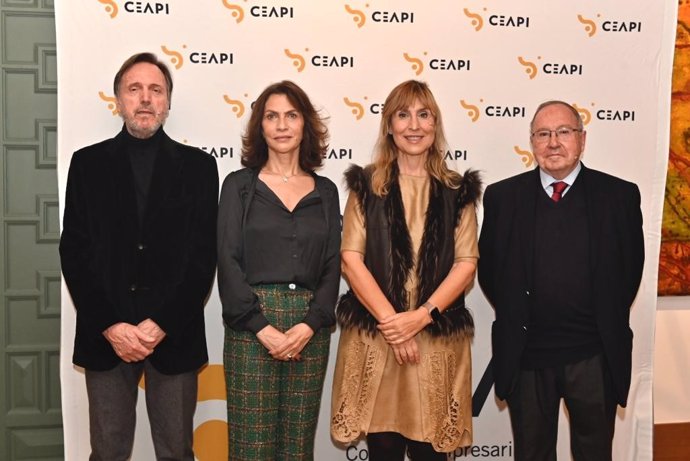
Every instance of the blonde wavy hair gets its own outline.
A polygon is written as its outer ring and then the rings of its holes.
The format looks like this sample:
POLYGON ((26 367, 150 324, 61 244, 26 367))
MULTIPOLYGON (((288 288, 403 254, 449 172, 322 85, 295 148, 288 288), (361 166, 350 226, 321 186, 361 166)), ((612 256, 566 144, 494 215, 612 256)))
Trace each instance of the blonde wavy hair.
POLYGON ((398 111, 405 110, 417 101, 432 113, 435 123, 435 138, 427 156, 426 170, 430 176, 440 181, 447 187, 456 189, 460 186, 461 175, 447 167, 444 159, 447 143, 444 133, 440 109, 431 91, 426 83, 414 80, 408 80, 396 86, 385 100, 377 141, 375 146, 373 160, 372 189, 375 195, 382 197, 388 194, 392 177, 392 170, 398 155, 398 149, 394 142, 393 137, 390 131, 392 118, 398 111))

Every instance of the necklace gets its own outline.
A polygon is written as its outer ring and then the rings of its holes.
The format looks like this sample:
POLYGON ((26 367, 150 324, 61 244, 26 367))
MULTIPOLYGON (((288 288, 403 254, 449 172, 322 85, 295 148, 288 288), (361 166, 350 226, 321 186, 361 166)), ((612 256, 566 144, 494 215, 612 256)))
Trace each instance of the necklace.
POLYGON ((288 175, 279 172, 275 172, 271 170, 264 168, 264 172, 269 174, 274 175, 280 176, 283 182, 287 183, 290 178, 297 176, 300 174, 299 172, 288 175))

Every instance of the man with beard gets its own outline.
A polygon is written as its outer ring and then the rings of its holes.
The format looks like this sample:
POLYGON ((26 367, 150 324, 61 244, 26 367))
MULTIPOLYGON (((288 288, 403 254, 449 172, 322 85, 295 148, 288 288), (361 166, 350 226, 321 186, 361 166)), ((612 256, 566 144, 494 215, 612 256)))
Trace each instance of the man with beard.
POLYGON ((193 422, 197 393, 197 372, 207 361, 203 307, 212 283, 216 261, 215 238, 218 186, 217 166, 213 158, 202 151, 173 141, 164 133, 163 126, 168 114, 173 83, 168 68, 151 53, 138 53, 126 60, 115 76, 114 87, 118 110, 124 121, 124 128, 115 137, 77 151, 72 158, 67 182, 63 228, 60 246, 62 270, 76 309, 76 328, 73 363, 84 368, 89 403, 91 460, 127 460, 132 452, 139 381, 144 374, 147 409, 157 459, 193 461, 192 442, 193 422))

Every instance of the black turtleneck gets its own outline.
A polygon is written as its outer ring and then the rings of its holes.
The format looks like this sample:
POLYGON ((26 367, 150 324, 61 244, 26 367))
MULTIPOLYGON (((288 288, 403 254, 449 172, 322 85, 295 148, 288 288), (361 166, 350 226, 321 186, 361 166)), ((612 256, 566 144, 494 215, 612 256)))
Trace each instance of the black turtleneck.
POLYGON ((144 139, 137 138, 133 136, 124 128, 125 136, 125 144, 130 163, 132 169, 139 221, 142 222, 146 208, 148 194, 149 190, 156 156, 159 148, 163 131, 161 127, 151 137, 144 139))

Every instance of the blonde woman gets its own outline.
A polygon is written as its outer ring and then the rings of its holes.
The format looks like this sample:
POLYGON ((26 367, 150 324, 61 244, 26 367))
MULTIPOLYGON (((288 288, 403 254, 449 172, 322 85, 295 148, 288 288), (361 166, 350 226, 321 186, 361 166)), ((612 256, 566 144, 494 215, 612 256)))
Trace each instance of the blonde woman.
POLYGON ((473 321, 464 303, 464 292, 473 279, 478 256, 475 208, 480 189, 478 174, 469 171, 463 176, 448 168, 444 160, 446 145, 439 108, 427 84, 408 80, 394 88, 385 102, 373 164, 365 168, 353 167, 345 174, 350 193, 344 215, 341 251, 343 274, 351 289, 339 302, 337 312, 341 333, 333 387, 331 434, 339 442, 351 442, 366 434, 370 460, 403 460, 406 451, 412 460, 446 460, 446 453, 472 442, 470 341, 473 331, 473 321))

